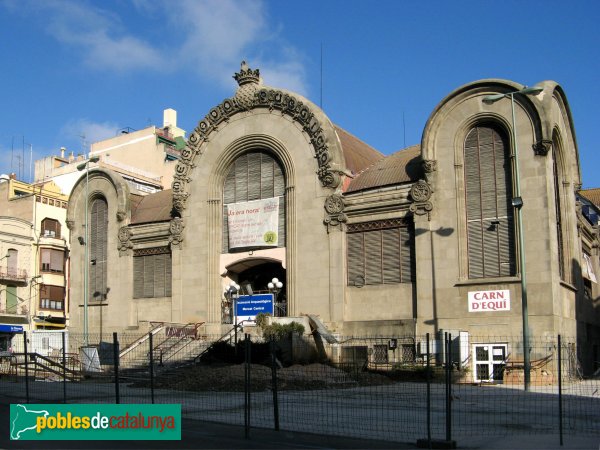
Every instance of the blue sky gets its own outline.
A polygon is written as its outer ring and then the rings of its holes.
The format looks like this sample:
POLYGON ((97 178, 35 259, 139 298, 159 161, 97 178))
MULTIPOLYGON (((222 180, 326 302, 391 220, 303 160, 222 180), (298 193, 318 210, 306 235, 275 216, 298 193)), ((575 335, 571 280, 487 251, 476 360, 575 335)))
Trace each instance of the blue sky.
POLYGON ((236 86, 232 76, 243 59, 260 70, 266 85, 291 89, 322 105, 331 120, 385 154, 419 142, 427 118, 438 102, 459 86, 481 78, 506 78, 529 86, 544 80, 555 80, 564 88, 573 114, 585 187, 600 187, 600 158, 593 132, 600 124, 600 64, 599 1, 515 1, 301 0, 242 1, 220 0, 107 0, 103 1, 69 0, 0 0, 1 74, 4 85, 0 118, 0 173, 15 172, 28 181, 30 149, 34 159, 59 152, 61 146, 80 154, 93 141, 116 135, 119 128, 161 125, 163 108, 177 109, 179 126, 190 132, 212 107, 234 94, 236 86), (26 162, 20 168, 18 156, 26 162))

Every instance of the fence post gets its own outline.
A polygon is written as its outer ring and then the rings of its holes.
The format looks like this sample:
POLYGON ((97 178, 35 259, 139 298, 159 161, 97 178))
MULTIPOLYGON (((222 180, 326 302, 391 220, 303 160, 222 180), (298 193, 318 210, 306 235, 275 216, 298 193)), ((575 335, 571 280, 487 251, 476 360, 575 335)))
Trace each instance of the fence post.
POLYGON ((24 346, 25 370, 25 380, 26 396, 26 400, 28 404, 30 401, 29 387, 28 372, 28 358, 27 337, 27 332, 25 331, 23 332, 24 346))
POLYGON ((430 335, 428 332, 426 335, 426 343, 427 359, 426 374, 427 396, 427 435, 428 443, 431 443, 431 391, 430 354, 430 335))
POLYGON ((273 402, 274 424, 274 429, 279 432, 279 412, 278 403, 277 380, 277 374, 275 346, 275 340, 272 338, 270 341, 271 358, 272 382, 273 402))
POLYGON ((250 335, 246 332, 244 341, 245 345, 245 422, 245 438, 249 438, 250 424, 250 404, 251 400, 250 389, 250 368, 251 358, 250 335))
POLYGON ((150 377, 151 399, 151 403, 153 404, 155 403, 154 392, 154 373, 153 346, 153 336, 152 332, 149 332, 149 369, 150 377))
POLYGON ((447 333, 447 352, 446 350, 447 358, 447 386, 446 393, 447 391, 446 408, 446 439, 449 443, 451 441, 452 413, 451 403, 452 401, 452 335, 449 333, 447 333))
POLYGON ((114 366, 115 388, 116 404, 120 403, 119 379, 119 345, 117 332, 113 332, 113 354, 114 352, 113 359, 114 366))
POLYGON ((63 376, 63 403, 67 404, 67 399, 66 378, 66 338, 65 333, 67 332, 63 330, 62 335, 62 354, 63 376))
POLYGON ((562 372, 561 368, 562 364, 562 351, 561 336, 559 333, 558 338, 558 391, 559 389, 558 398, 559 420, 559 427, 560 445, 563 446, 563 416, 562 405, 563 407, 562 400, 562 372))

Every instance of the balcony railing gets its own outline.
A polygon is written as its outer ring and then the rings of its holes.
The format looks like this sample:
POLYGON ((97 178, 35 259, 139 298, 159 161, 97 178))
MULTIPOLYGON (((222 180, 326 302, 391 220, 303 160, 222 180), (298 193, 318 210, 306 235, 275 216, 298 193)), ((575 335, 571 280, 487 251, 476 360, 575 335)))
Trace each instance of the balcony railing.
POLYGON ((22 269, 14 269, 6 267, 0 267, 0 280, 5 281, 11 282, 15 283, 19 285, 27 285, 28 275, 26 270, 22 269))

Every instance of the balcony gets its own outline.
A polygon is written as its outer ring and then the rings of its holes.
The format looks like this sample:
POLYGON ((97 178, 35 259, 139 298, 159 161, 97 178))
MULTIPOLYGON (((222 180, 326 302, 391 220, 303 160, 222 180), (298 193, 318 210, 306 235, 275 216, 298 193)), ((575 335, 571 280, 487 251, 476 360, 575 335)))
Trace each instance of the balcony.
POLYGON ((22 269, 16 269, 5 267, 0 266, 0 284, 12 284, 18 286, 27 286, 28 282, 28 275, 26 270, 22 269))

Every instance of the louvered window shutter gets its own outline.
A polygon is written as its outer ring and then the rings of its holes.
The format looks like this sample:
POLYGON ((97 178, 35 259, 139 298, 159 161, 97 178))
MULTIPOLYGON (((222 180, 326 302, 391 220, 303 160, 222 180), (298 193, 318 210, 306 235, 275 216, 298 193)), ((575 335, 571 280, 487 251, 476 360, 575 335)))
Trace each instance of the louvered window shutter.
POLYGON ((99 301, 103 299, 106 294, 107 274, 107 245, 108 207, 105 199, 98 198, 93 201, 91 209, 89 225, 90 225, 89 241, 90 248, 88 265, 90 265, 89 277, 89 301, 95 300, 99 301))
POLYGON ((154 280, 154 297, 165 297, 165 292, 166 258, 166 254, 159 254, 154 256, 155 261, 154 280))
POLYGON ((55 272, 62 273, 64 264, 64 252, 57 250, 52 249, 50 256, 50 271, 55 272))
POLYGON ((172 296, 172 253, 168 253, 164 255, 166 260, 165 267, 165 296, 169 297, 172 296))
POLYGON ((415 256, 414 251, 414 230, 401 219, 393 219, 391 220, 349 225, 347 236, 347 267, 348 285, 353 286, 388 284, 409 283, 414 281, 415 256))
POLYGON ((364 233, 365 259, 365 284, 369 285, 380 284, 383 282, 382 275, 382 251, 381 230, 369 231, 364 233))
POLYGON ((348 282, 349 285, 355 285, 362 286, 364 283, 365 272, 364 274, 364 256, 363 237, 363 233, 352 233, 347 235, 347 260, 348 282))
POLYGON ((145 256, 134 256, 133 261, 134 287, 133 298, 144 298, 144 266, 145 256))
POLYGON ((469 278, 477 278, 515 275, 515 257, 513 207, 510 203, 512 197, 511 168, 506 141, 496 128, 489 126, 482 126, 472 129, 465 140, 464 157, 468 253, 469 278))
POLYGON ((385 229, 381 231, 382 237, 383 274, 383 284, 396 283, 400 283, 402 278, 401 273, 401 265, 400 228, 395 228, 393 229, 385 229))

